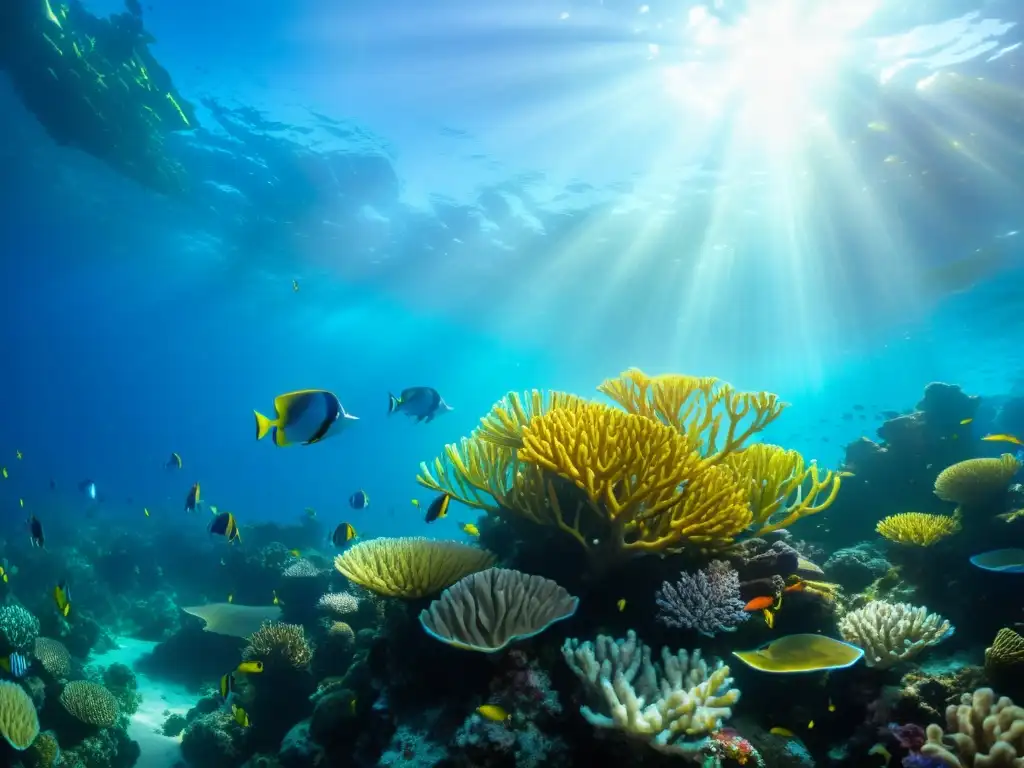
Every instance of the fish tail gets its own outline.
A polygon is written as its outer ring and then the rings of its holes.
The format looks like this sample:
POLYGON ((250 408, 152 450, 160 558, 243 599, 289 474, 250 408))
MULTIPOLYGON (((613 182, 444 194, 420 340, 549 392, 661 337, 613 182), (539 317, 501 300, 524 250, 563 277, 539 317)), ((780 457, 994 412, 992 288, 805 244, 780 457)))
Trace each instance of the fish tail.
POLYGON ((400 400, 393 395, 394 394, 389 393, 389 404, 388 411, 389 415, 397 411, 400 405, 400 400))
POLYGON ((254 410, 254 415, 256 423, 256 439, 259 440, 263 439, 270 431, 275 424, 265 416, 254 410))

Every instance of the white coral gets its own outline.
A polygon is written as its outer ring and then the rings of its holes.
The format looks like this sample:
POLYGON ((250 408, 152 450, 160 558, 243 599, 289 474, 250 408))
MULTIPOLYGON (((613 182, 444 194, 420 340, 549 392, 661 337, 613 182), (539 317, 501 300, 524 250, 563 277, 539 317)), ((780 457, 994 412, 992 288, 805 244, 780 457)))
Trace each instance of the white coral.
POLYGON ((683 737, 702 737, 722 727, 722 722, 731 716, 731 708, 739 699, 740 691, 732 687, 729 667, 716 660, 710 665, 704 661, 699 650, 692 653, 682 650, 674 654, 663 647, 661 665, 651 662, 651 649, 637 639, 636 633, 630 630, 625 641, 599 635, 593 643, 567 639, 562 650, 567 663, 595 697, 602 699, 608 714, 596 712, 587 706, 581 707, 581 714, 595 727, 617 729, 635 737, 642 738, 661 751, 692 757, 700 752, 703 741, 685 741, 683 737))
POLYGON ((347 592, 329 593, 323 595, 318 602, 318 607, 338 616, 344 616, 357 612, 359 607, 359 600, 353 595, 347 592))
POLYGON ((870 667, 885 669, 916 656, 927 647, 937 644, 954 633, 954 627, 940 615, 928 612, 927 608, 914 606, 907 603, 892 603, 885 601, 872 601, 860 608, 846 614, 839 623, 839 630, 844 640, 865 650, 865 663, 870 667))
POLYGON ((1018 707, 1007 696, 997 699, 992 689, 982 688, 971 694, 963 694, 960 705, 950 705, 946 711, 948 732, 944 733, 940 726, 933 724, 927 727, 927 740, 920 752, 952 768, 1019 768, 1024 762, 1024 734, 1024 708, 1018 707))

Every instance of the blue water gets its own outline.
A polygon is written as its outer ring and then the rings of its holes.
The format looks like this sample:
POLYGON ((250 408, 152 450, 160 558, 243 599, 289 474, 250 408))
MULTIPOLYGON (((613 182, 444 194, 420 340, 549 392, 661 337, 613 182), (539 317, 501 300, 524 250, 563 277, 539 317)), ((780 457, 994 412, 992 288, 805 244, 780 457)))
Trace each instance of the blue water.
MULTIPOLYGON (((823 67, 801 60, 760 84, 749 79, 793 47, 710 42, 697 4, 614 2, 254 2, 240 8, 193 0, 151 0, 143 13, 156 56, 198 111, 201 128, 167 140, 194 183, 186 196, 172 200, 142 188, 76 150, 55 146, 0 76, 0 233, 3 267, 0 463, 16 470, 0 489, 0 502, 13 522, 29 509, 80 508, 76 482, 93 478, 107 498, 102 516, 179 515, 189 485, 199 480, 207 500, 247 521, 300 519, 306 506, 356 525, 362 536, 409 533, 454 536, 465 509, 426 530, 414 506, 416 467, 465 435, 506 391, 549 387, 583 393, 628 367, 719 376, 742 388, 775 390, 794 407, 766 436, 834 466, 846 442, 877 428, 876 411, 909 409, 932 379, 952 381, 974 394, 1003 395, 1024 381, 1022 300, 1020 129, 1021 10, 1011 2, 886 3, 843 36, 821 81, 793 98, 798 83, 823 67), (360 424, 323 445, 282 449, 253 441, 252 409, 271 409, 275 394, 301 388, 331 388, 360 424), (388 394, 416 384, 436 387, 455 410, 428 425, 386 415, 388 394), (929 98, 924 80, 950 72, 985 81, 983 113, 948 94, 929 98), (975 254, 1000 251, 999 265, 936 287, 933 270, 975 254), (371 495, 370 509, 351 513, 345 501, 359 487, 371 495), (867 406, 868 421, 839 419, 854 403, 867 406), (180 474, 162 469, 171 450, 184 457, 180 474)), ((822 36, 821 2, 726 5, 733 18, 790 8, 794 41, 822 36)), ((120 3, 91 1, 85 6, 97 14, 120 11, 120 3)), ((867 6, 859 3, 827 3, 831 14, 867 6)))

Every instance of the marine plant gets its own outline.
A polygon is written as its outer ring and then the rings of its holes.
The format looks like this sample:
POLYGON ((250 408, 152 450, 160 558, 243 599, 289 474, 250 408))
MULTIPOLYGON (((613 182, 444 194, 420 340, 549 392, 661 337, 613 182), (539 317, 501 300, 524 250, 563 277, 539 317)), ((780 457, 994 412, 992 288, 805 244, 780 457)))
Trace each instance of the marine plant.
POLYGON ((37 713, 31 698, 16 682, 0 681, 0 733, 13 749, 23 752, 31 745, 39 733, 39 723, 37 713))
POLYGON ((491 514, 516 517, 538 525, 554 527, 580 544, 599 568, 638 554, 675 552, 691 547, 714 551, 726 549, 744 532, 764 533, 786 527, 802 517, 822 511, 832 503, 841 484, 838 475, 807 465, 798 453, 773 446, 744 448, 745 442, 775 420, 785 407, 774 394, 739 392, 718 379, 673 375, 651 377, 633 368, 597 388, 617 405, 594 402, 563 392, 510 393, 493 407, 474 434, 446 447, 443 456, 420 466, 419 484, 491 514), (777 495, 759 495, 750 489, 764 486, 777 495))
POLYGON ((960 521, 953 516, 930 514, 915 512, 908 512, 888 516, 876 524, 876 531, 885 538, 896 543, 925 547, 930 546, 960 530, 960 521))
POLYGON ((465 577, 447 589, 419 615, 419 621, 426 632, 437 640, 458 648, 491 653, 501 650, 513 642, 538 635, 553 624, 575 614, 579 601, 554 581, 508 569, 491 568, 465 577))
POLYGON ((249 643, 243 651, 243 659, 261 661, 269 668, 281 668, 304 669, 308 666, 312 658, 312 648, 305 636, 305 629, 300 625, 288 624, 277 622, 265 622, 249 639, 249 643))
POLYGON ((375 538, 356 544, 335 558, 335 568, 351 581, 379 595, 414 599, 435 594, 469 574, 490 567, 494 562, 494 556, 487 551, 458 542, 434 540, 420 537, 375 538))
POLYGON ((731 708, 739 699, 740 691, 733 687, 729 667, 718 661, 708 662, 703 659, 699 650, 689 653, 683 649, 674 654, 664 647, 660 664, 651 661, 651 648, 640 641, 631 629, 624 640, 599 635, 594 642, 581 643, 575 639, 567 639, 562 649, 565 660, 584 685, 590 698, 601 704, 599 712, 584 704, 579 711, 594 727, 618 730, 628 736, 644 741, 659 751, 696 759, 706 754, 709 746, 705 737, 721 728, 724 721, 731 717, 731 708))

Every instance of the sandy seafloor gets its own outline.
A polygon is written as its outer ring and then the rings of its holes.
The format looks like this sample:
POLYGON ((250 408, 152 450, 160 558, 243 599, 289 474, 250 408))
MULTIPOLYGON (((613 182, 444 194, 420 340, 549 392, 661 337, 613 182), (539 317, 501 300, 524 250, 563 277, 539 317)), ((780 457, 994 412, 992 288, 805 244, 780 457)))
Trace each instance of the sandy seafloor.
POLYGON ((89 663, 104 667, 120 662, 131 668, 137 677, 138 690, 142 697, 139 709, 132 717, 129 727, 129 736, 140 744, 141 755, 137 765, 146 768, 182 768, 184 763, 181 757, 179 738, 164 736, 159 730, 170 713, 184 714, 195 704, 199 697, 179 686, 155 681, 137 669, 137 660, 152 651, 156 643, 130 638, 118 638, 116 642, 120 648, 92 656, 89 663))

